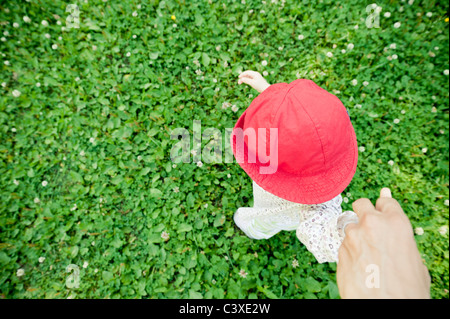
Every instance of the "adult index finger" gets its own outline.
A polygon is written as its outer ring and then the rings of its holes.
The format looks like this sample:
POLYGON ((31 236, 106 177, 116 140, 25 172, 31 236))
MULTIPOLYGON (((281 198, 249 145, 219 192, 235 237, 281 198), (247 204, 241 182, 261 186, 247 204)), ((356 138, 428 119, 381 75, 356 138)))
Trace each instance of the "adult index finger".
POLYGON ((359 220, 365 214, 372 211, 375 211, 375 208, 369 199, 365 198, 362 198, 357 200, 352 204, 353 210, 358 216, 359 220))

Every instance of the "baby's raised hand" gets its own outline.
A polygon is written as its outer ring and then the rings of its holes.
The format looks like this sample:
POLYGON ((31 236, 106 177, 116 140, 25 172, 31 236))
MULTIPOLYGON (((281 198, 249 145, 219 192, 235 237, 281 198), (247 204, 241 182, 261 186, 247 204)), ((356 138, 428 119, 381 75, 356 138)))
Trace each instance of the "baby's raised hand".
POLYGON ((239 77, 238 84, 246 83, 255 89, 260 93, 270 86, 270 85, 259 72, 254 71, 250 70, 247 70, 240 74, 239 77))

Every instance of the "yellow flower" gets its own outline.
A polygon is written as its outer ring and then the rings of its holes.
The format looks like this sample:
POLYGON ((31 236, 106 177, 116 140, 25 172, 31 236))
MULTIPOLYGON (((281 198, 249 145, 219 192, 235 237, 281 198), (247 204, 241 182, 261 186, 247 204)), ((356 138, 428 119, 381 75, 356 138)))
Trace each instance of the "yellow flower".
POLYGON ((171 18, 172 20, 176 20, 176 19, 175 15, 172 15, 171 18))
POLYGON ((445 18, 445 22, 449 22, 449 18, 447 18, 449 17, 445 18))

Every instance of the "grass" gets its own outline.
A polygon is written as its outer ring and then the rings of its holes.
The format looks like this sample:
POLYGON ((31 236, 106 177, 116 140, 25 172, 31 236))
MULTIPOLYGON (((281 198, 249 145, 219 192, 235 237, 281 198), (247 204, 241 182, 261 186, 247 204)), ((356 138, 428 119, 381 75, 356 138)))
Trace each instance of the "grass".
POLYGON ((267 71, 269 83, 290 82, 298 78, 309 78, 339 97, 350 113, 361 147, 357 173, 344 194, 343 210, 350 210, 352 201, 365 196, 375 201, 380 188, 389 185, 415 227, 417 244, 432 277, 432 298, 448 298, 448 240, 449 156, 448 3, 444 1, 377 1, 382 9, 379 28, 368 28, 365 23, 367 1, 267 1, 172 1, 80 1, 80 28, 66 28, 67 2, 56 0, 0 3, 1 41, 0 158, 0 297, 10 298, 340 298, 336 285, 336 264, 319 264, 291 232, 283 232, 268 240, 252 241, 233 224, 232 217, 238 207, 252 205, 251 181, 235 162, 215 164, 171 163, 171 130, 186 127, 192 136, 194 119, 201 121, 202 128, 230 129, 257 93, 248 87, 237 85, 237 75, 243 70, 267 71), (78 270, 66 272, 68 265, 75 265, 78 270), (79 276, 78 289, 70 279, 79 276), (245 279, 238 275, 242 268, 248 274, 245 279), (170 235, 167 241, 161 237, 163 231, 170 235), (300 266, 291 265, 295 258, 300 266))

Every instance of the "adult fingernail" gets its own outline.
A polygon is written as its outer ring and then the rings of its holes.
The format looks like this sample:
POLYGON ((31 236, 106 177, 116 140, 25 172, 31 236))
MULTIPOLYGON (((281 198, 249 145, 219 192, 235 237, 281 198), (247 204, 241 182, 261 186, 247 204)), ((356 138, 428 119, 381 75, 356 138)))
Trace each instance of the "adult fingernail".
POLYGON ((388 188, 382 188, 380 192, 380 197, 392 198, 391 190, 388 188))

